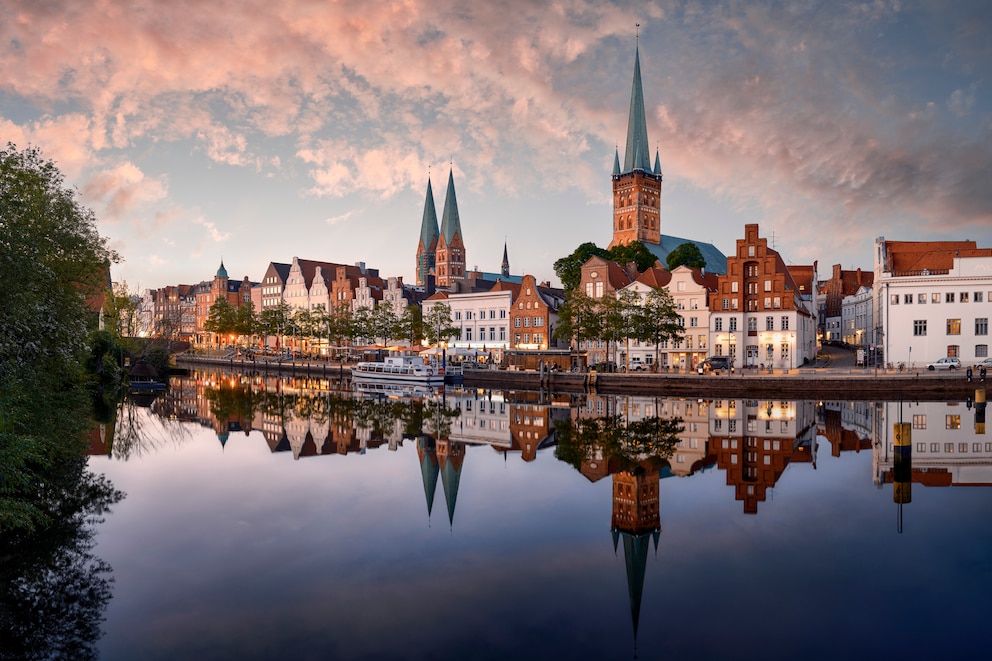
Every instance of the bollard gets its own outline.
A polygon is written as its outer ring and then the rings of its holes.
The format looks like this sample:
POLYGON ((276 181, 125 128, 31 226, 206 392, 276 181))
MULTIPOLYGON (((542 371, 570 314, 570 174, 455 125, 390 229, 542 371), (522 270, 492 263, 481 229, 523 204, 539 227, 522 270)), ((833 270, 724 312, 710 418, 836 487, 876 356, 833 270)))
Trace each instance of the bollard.
POLYGON ((911 503, 912 465, 911 453, 912 449, 912 428, 910 423, 895 423, 894 428, 894 438, 893 501, 898 504, 911 503))

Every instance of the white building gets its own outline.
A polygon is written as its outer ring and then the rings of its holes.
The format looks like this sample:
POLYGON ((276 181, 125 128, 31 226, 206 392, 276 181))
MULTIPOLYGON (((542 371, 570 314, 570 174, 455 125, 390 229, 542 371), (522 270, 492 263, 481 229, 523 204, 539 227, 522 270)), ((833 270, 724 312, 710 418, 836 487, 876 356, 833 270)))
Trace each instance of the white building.
POLYGON ((875 243, 875 278, 874 315, 879 326, 885 362, 894 364, 904 363, 912 369, 946 356, 957 357, 967 366, 989 356, 989 301, 992 297, 992 249, 978 249, 974 241, 920 242, 897 242, 878 237, 875 243))
POLYGON ((447 342, 449 347, 490 351, 497 355, 509 348, 509 322, 514 293, 509 285, 502 283, 495 288, 486 292, 451 294, 439 293, 424 302, 422 307, 424 319, 428 317, 431 309, 436 305, 442 303, 447 304, 451 310, 452 326, 459 328, 459 334, 448 338, 447 342))
POLYGON ((872 287, 861 286, 855 294, 846 296, 842 299, 842 341, 857 348, 872 349, 875 343, 875 335, 873 309, 874 305, 874 293, 872 287))

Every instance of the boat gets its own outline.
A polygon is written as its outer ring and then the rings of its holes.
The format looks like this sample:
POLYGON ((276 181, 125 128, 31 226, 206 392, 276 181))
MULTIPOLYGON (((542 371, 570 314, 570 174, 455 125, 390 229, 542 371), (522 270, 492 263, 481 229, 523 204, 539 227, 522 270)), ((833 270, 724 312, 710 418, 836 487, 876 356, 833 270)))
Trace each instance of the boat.
POLYGON ((425 383, 417 383, 392 381, 364 380, 356 379, 354 383, 356 392, 360 394, 375 398, 382 397, 405 400, 420 399, 427 399, 433 397, 442 386, 436 386, 425 383))
POLYGON ((383 361, 363 361, 356 364, 352 369, 352 378, 361 381, 386 381, 442 385, 448 379, 461 376, 461 367, 447 366, 428 357, 399 355, 386 357, 383 361))

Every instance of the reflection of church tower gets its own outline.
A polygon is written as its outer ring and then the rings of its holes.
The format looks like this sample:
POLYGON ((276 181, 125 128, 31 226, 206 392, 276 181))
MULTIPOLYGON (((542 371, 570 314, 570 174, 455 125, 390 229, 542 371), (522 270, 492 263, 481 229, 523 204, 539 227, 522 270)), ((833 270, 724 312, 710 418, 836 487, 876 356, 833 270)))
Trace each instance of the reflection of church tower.
POLYGON ((429 518, 431 514, 436 490, 439 471, 439 466, 434 439, 426 435, 418 435, 417 440, 417 451, 420 464, 429 518))
POLYGON ((465 266, 466 262, 465 251, 453 179, 453 173, 449 171, 449 177, 447 189, 435 259, 437 279, 437 285, 445 287, 465 278, 465 266))
POLYGON ((634 637, 636 642, 641 601, 646 570, 646 563, 652 538, 656 551, 660 532, 659 493, 660 476, 657 469, 645 470, 639 468, 632 472, 613 473, 613 504, 612 527, 614 549, 617 550, 619 538, 623 537, 623 543, 634 637))
POLYGON ((437 458, 440 465, 440 471, 449 521, 449 525, 453 524, 453 520, 465 451, 465 444, 460 442, 454 442, 447 439, 438 439, 436 443, 437 458))
POLYGON ((660 200, 662 189, 662 176, 659 157, 656 151, 655 166, 651 164, 639 60, 639 49, 635 49, 635 64, 630 106, 624 164, 621 170, 618 150, 616 154, 612 176, 614 204, 613 237, 609 246, 625 245, 635 240, 658 245, 661 239, 660 222, 660 200))
POLYGON ((423 287, 427 282, 428 275, 435 270, 435 257, 439 236, 438 224, 430 179, 428 183, 419 242, 416 257, 416 284, 423 287))

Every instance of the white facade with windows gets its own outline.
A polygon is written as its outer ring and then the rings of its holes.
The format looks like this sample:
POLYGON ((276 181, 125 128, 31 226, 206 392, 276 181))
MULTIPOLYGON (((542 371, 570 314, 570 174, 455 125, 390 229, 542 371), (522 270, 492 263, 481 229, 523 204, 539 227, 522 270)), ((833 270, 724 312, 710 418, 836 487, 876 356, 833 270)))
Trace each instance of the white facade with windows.
POLYGON ((855 294, 842 298, 842 341, 856 347, 868 349, 872 348, 876 342, 873 311, 874 294, 872 288, 863 286, 855 294))
POLYGON ((513 292, 506 289, 486 292, 453 294, 442 300, 428 300, 423 302, 423 314, 425 318, 434 306, 440 303, 447 304, 451 310, 452 326, 460 329, 459 335, 447 339, 448 347, 493 351, 495 356, 509 348, 510 331, 509 326, 513 292))
POLYGON ((965 367, 989 357, 989 320, 992 315, 992 256, 954 256, 952 268, 894 272, 886 271, 885 239, 879 238, 876 242, 875 267, 875 313, 883 334, 882 343, 886 362, 893 365, 903 363, 910 369, 919 368, 942 357, 958 357, 965 367))

